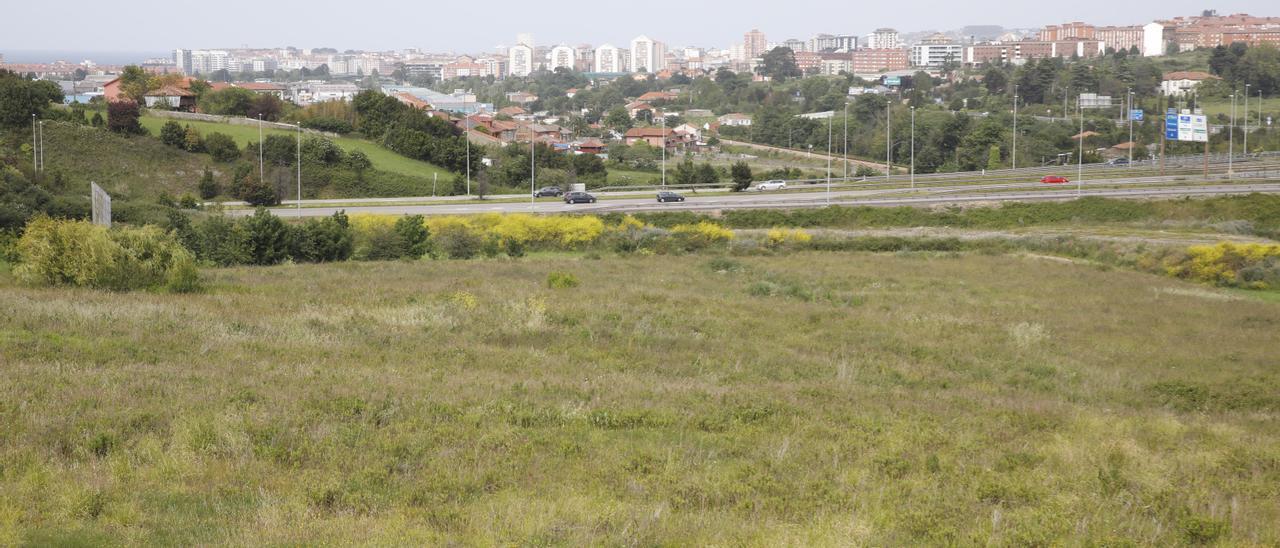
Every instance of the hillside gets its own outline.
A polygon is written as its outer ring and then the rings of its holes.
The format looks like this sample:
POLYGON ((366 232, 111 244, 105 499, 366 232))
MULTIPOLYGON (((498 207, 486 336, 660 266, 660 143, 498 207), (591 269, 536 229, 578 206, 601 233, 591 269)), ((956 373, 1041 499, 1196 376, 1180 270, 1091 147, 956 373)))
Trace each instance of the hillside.
POLYGON ((0 424, 0 544, 770 545, 1273 545, 1280 542, 1280 398, 1276 396, 1279 306, 1161 277, 1033 256, 951 253, 808 253, 731 258, 702 256, 367 263, 212 270, 209 293, 192 296, 19 288, 0 277, 0 298, 12 312, 0 316, 0 424), (549 272, 570 273, 582 282, 571 290, 547 289, 549 272))
MULTIPOLYGON (((438 176, 441 180, 450 181, 454 175, 443 168, 431 164, 399 155, 375 143, 366 140, 349 137, 331 138, 338 146, 348 152, 358 150, 366 154, 376 169, 397 174, 424 179, 429 182, 433 176, 438 176)), ((229 135, 242 147, 259 140, 259 133, 257 127, 208 122, 175 120, 184 126, 189 125, 195 128, 202 134, 217 132, 229 135)), ((169 119, 151 116, 142 116, 141 123, 154 135, 159 135, 160 129, 169 119)), ((264 134, 283 134, 292 137, 295 133, 287 130, 264 129, 264 134)))

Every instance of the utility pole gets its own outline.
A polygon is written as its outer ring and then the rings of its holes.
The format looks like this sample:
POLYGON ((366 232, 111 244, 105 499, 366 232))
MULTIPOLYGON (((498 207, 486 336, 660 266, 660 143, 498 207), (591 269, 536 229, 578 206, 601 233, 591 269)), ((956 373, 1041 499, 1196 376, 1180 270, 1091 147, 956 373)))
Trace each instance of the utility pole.
POLYGON ((535 139, 533 125, 531 122, 528 127, 530 134, 531 169, 531 205, 536 201, 536 187, 535 182, 536 178, 535 149, 535 139))
POLYGON ((43 138, 43 126, 45 122, 44 120, 40 120, 38 125, 39 129, 39 167, 41 174, 45 169, 45 152, 43 138))
POLYGON ((1018 128, 1017 129, 1018 117, 1017 118, 1018 101, 1019 97, 1017 91, 1018 85, 1014 84, 1013 107, 1013 134, 1011 154, 1011 159, 1012 169, 1016 171, 1017 167, 1016 161, 1018 128))
POLYGON ((915 113, 916 107, 912 106, 910 109, 911 115, 911 145, 910 160, 911 164, 910 171, 911 188, 914 189, 915 181, 914 163, 915 135, 915 113))
POLYGON ((666 155, 667 141, 665 133, 665 112, 660 119, 661 126, 660 135, 662 154, 662 179, 661 183, 664 188, 666 185, 666 179, 665 175, 666 167, 666 155))
POLYGON ((259 182, 261 183, 265 182, 265 176, 263 160, 263 135, 262 122, 263 120, 261 112, 259 115, 259 131, 260 167, 260 178, 259 182))

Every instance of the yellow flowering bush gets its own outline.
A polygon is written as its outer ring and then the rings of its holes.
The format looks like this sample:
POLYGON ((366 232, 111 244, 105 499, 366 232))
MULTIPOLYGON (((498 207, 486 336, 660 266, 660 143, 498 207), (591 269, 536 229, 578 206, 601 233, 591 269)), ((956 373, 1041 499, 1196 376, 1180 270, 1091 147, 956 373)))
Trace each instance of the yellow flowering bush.
POLYGON ((766 244, 772 246, 779 246, 790 243, 793 244, 803 244, 811 241, 812 237, 809 233, 801 229, 773 228, 767 232, 765 240, 766 244))
POLYGON ((1222 242, 1215 245, 1191 246, 1185 254, 1166 262, 1166 273, 1172 276, 1202 282, 1228 286, 1236 286, 1240 285, 1262 289, 1272 285, 1270 278, 1275 276, 1274 270, 1280 267, 1280 245, 1251 243, 1239 244, 1228 242, 1222 242))
POLYGON ((729 241, 734 238, 734 234, 731 230, 707 221, 701 221, 695 224, 683 224, 672 227, 671 233, 684 241, 692 247, 700 247, 729 241))

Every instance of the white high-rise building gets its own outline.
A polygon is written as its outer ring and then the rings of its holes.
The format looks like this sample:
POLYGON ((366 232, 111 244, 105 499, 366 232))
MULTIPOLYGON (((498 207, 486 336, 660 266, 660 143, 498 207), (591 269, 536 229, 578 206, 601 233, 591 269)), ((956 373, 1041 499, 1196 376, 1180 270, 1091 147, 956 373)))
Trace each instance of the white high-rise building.
POLYGON ((558 68, 563 67, 569 70, 574 70, 577 57, 576 51, 571 47, 564 45, 558 45, 551 49, 549 57, 548 70, 554 71, 558 68))
POLYGON ((524 44, 518 44, 508 49, 508 75, 519 77, 529 76, 534 71, 533 62, 533 56, 534 52, 531 46, 524 44))
POLYGON ((227 51, 221 50, 194 50, 190 52, 192 72, 207 75, 213 72, 221 70, 230 70, 230 56, 227 51))
POLYGON ((595 50, 595 65, 594 70, 598 73, 616 73, 625 72, 622 56, 620 50, 611 44, 605 43, 595 50))
POLYGON ((889 28, 878 28, 867 37, 867 49, 896 49, 902 46, 899 34, 895 29, 889 28))
POLYGON ((178 71, 184 74, 192 74, 192 50, 174 49, 174 63, 176 66, 178 71))
POLYGON ((665 45, 642 35, 631 41, 630 72, 644 72, 653 73, 665 69, 665 45))
POLYGON ((1153 22, 1143 26, 1143 35, 1142 50, 1143 56, 1149 57, 1156 56, 1161 56, 1165 54, 1165 26, 1157 22, 1153 22))

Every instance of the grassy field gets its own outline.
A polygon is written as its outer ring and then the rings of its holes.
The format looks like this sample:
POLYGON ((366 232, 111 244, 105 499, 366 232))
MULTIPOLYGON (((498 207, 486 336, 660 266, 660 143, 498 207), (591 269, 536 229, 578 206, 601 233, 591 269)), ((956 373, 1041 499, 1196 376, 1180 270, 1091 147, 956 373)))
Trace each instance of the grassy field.
POLYGON ((55 174, 63 177, 65 189, 87 195, 90 181, 98 184, 118 199, 135 198, 152 200, 161 193, 177 196, 194 193, 202 170, 212 164, 207 155, 193 154, 164 145, 157 140, 144 137, 124 137, 101 129, 56 122, 45 124, 45 157, 46 171, 51 177, 55 174))
MULTIPOLYGON (((1231 99, 1220 100, 1205 101, 1202 107, 1208 116, 1215 118, 1219 115, 1231 116, 1231 99)), ((1280 97, 1265 97, 1262 105, 1264 125, 1267 116, 1274 118, 1280 117, 1280 97)), ((1249 98, 1248 110, 1251 129, 1257 129, 1258 113, 1258 97, 1254 95, 1249 98)), ((1243 98, 1237 98, 1236 111, 1238 125, 1243 126, 1245 112, 1243 98)))
POLYGON ((932 544, 1077 545, 1280 544, 1280 378, 1277 304, 1161 277, 1015 254, 831 253, 732 258, 701 256, 590 259, 560 255, 513 261, 366 263, 215 270, 208 293, 190 296, 21 288, 0 275, 0 375, 0 544, 135 544, 913 545, 932 544), (547 289, 549 272, 571 273, 582 282, 576 289, 547 289))
MULTIPOLYGON (((441 180, 452 181, 453 174, 438 166, 399 155, 373 142, 349 137, 338 137, 331 140, 346 151, 358 150, 364 152, 370 159, 375 169, 410 176, 424 178, 429 180, 437 173, 441 180)), ((203 134, 214 132, 224 133, 232 137, 242 147, 258 141, 259 133, 257 127, 207 122, 177 120, 184 125, 191 125, 203 134)), ((141 122, 153 135, 158 136, 161 128, 168 119, 150 116, 143 116, 141 122)), ((283 134, 291 137, 296 133, 288 130, 264 129, 265 134, 283 134)))

